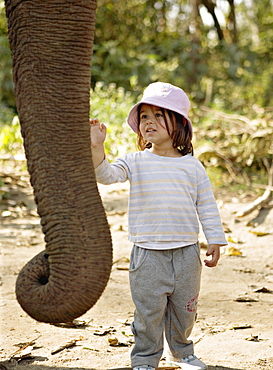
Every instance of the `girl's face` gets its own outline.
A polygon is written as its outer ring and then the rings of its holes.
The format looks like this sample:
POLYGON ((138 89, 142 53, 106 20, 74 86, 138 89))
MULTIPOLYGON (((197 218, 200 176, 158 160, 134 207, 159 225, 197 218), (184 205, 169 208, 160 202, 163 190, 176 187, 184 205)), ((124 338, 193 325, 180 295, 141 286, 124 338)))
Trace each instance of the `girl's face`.
POLYGON ((172 131, 171 131, 169 135, 166 125, 165 116, 169 130, 172 130, 172 125, 170 121, 168 114, 163 115, 161 108, 151 105, 146 104, 142 104, 140 111, 140 118, 139 129, 142 136, 146 141, 158 146, 163 147, 173 147, 171 137, 172 131))

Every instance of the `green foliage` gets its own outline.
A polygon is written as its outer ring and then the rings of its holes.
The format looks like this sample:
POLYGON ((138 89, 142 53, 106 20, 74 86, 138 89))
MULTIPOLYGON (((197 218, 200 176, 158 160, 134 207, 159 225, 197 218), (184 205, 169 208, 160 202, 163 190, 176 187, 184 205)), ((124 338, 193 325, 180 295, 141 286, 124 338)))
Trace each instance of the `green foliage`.
MULTIPOLYGON (((134 0, 129 2, 125 0, 98 0, 96 34, 92 70, 92 88, 101 80, 106 85, 113 83, 138 96, 151 81, 164 80, 179 85, 198 103, 205 103, 231 112, 235 111, 244 115, 255 103, 263 107, 273 105, 271 90, 273 79, 273 6, 271 0, 256 1, 252 0, 237 2, 234 8, 236 23, 234 23, 231 7, 232 2, 227 0, 200 1, 176 0, 154 0, 150 1, 134 0), (219 23, 223 39, 219 39, 219 33, 210 15, 204 16, 205 3, 212 3, 222 15, 223 21, 219 23)), ((4 0, 0 0, 0 100, 7 109, 16 110, 15 105, 11 72, 11 64, 4 5, 4 0)))
POLYGON ((16 115, 13 109, 7 107, 7 106, 4 102, 3 104, 0 100, 0 130, 6 124, 11 124, 12 121, 15 115, 16 115))
POLYGON ((228 183, 229 183, 227 174, 225 172, 223 169, 224 168, 218 167, 210 166, 206 168, 206 171, 209 177, 212 184, 215 188, 225 188, 228 183))
MULTIPOLYGON (((122 88, 118 88, 113 84, 105 86, 101 83, 97 83, 95 89, 91 91, 91 116, 97 118, 107 126, 107 139, 105 144, 107 156, 111 160, 124 155, 128 152, 136 149, 135 144, 136 136, 125 122, 129 111, 135 102, 133 95, 122 88)), ((8 109, 6 113, 3 109, 2 116, 5 112, 5 123, 0 125, 0 152, 15 154, 22 150, 22 140, 20 132, 20 126, 18 116, 13 117, 13 115, 8 109)))
POLYGON ((96 33, 92 73, 93 84, 103 80, 105 84, 114 83, 139 94, 150 82, 158 80, 168 81, 184 88, 197 103, 205 103, 231 112, 235 111, 245 115, 254 103, 263 107, 273 105, 271 90, 273 75, 272 55, 273 51, 273 20, 272 1, 240 1, 234 7, 235 21, 231 6, 232 2, 226 0, 204 1, 192 0, 189 5, 188 0, 169 1, 171 0, 152 1, 134 0, 129 2, 124 0, 98 0, 96 33), (201 18, 200 12, 205 9, 204 3, 214 4, 226 23, 219 22, 223 39, 219 38, 219 31, 212 19, 208 22, 206 17, 201 18))
MULTIPOLYGON (((270 168, 273 164, 273 111, 265 110, 261 109, 250 112, 249 117, 225 113, 223 112, 210 109, 206 109, 198 112, 200 122, 199 126, 195 131, 195 155, 204 163, 207 168, 212 168, 209 171, 213 173, 215 182, 221 183, 220 172, 228 174, 230 180, 246 185, 256 182, 263 184, 270 181, 270 168), (218 172, 214 169, 218 167, 218 172)), ((227 182, 224 175, 222 175, 222 182, 227 182)))
POLYGON ((20 126, 18 116, 15 116, 13 119, 11 124, 5 124, 1 127, 0 136, 0 152, 7 153, 15 154, 21 151, 22 151, 22 138, 20 132, 20 126))
MULTIPOLYGON (((13 91, 14 85, 13 87, 12 72, 11 66, 12 64, 11 59, 11 55, 8 38, 7 27, 7 22, 5 14, 4 1, 0 0, 0 102, 3 103, 6 108, 12 111, 16 111, 16 107, 15 100, 13 91)), ((0 122, 2 122, 2 118, 0 112, 0 122)))
MULTIPOLYGON (((175 0, 131 0, 98 0, 96 32, 92 68, 91 114, 108 126, 106 148, 108 156, 111 160, 135 149, 135 135, 125 123, 128 112, 145 87, 150 83, 158 80, 166 81, 182 87, 190 96, 193 107, 191 116, 196 130, 196 140, 199 145, 210 145, 205 162, 224 168, 230 163, 233 170, 240 171, 244 165, 244 171, 264 168, 263 162, 272 158, 272 116, 268 113, 273 105, 272 85, 273 81, 273 0, 258 1, 254 0, 232 2, 228 0, 175 0), (227 119, 209 113, 205 119, 202 106, 210 107, 213 112, 220 111, 225 115, 241 115, 252 123, 241 126, 241 134, 236 130, 237 124, 231 116, 227 119), (221 11, 222 19, 217 26, 205 4, 210 4, 217 9, 216 18, 221 11), (236 4, 234 10, 232 14, 232 4, 236 4)), ((0 119, 1 151, 16 151, 21 144, 18 123, 14 124, 12 120, 16 112, 11 71, 11 62, 7 34, 7 25, 4 8, 4 1, 0 0, 0 119)), ((217 177, 219 182, 221 177, 218 173, 217 177)))
POLYGON ((107 127, 107 135, 105 145, 106 154, 109 160, 113 160, 118 157, 123 157, 126 153, 136 150, 135 146, 136 136, 126 123, 126 119, 129 112, 134 103, 133 95, 129 92, 127 92, 121 87, 118 88, 113 84, 106 86, 101 83, 97 83, 94 90, 91 91, 91 118, 98 118, 100 122, 104 123, 107 127))
MULTIPOLYGON (((134 97, 130 92, 126 92, 122 87, 118 88, 113 83, 108 86, 104 86, 103 83, 97 83, 95 89, 91 90, 91 97, 90 101, 91 107, 91 117, 97 118, 107 126, 107 139, 105 145, 107 155, 110 160, 123 156, 127 153, 136 149, 135 143, 136 141, 136 136, 125 122, 129 111, 135 102, 134 97)), ((13 117, 10 113, 10 111, 6 111, 6 123, 0 126, 0 152, 15 154, 22 150, 22 140, 20 132, 20 126, 18 116, 13 117), (11 119, 11 125, 9 122, 11 119)))
MULTIPOLYGON (((92 88, 101 80, 106 85, 113 83, 138 96, 151 81, 162 80, 179 85, 198 103, 205 103, 231 112, 235 111, 245 115, 254 103, 263 107, 273 105, 271 90, 273 79, 273 13, 271 0, 256 1, 252 0, 237 2, 234 8, 236 23, 234 23, 231 7, 232 2, 227 0, 202 1, 196 0, 191 1, 185 0, 154 0, 150 1, 134 0, 129 2, 125 0, 98 0, 96 33, 92 69, 92 88), (212 3, 222 15, 223 21, 219 24, 224 39, 220 39, 215 24, 208 12, 204 17, 205 3, 212 3)), ((8 108, 15 109, 11 71, 11 65, 7 34, 7 27, 3 0, 0 0, 0 100, 8 108)))
POLYGON ((9 45, 7 31, 7 21, 5 16, 4 1, 0 0, 0 5, 0 152, 8 152, 10 151, 14 154, 20 144, 20 135, 18 129, 18 122, 13 120, 16 114, 14 93, 13 92, 13 87, 11 63, 11 58, 9 45))

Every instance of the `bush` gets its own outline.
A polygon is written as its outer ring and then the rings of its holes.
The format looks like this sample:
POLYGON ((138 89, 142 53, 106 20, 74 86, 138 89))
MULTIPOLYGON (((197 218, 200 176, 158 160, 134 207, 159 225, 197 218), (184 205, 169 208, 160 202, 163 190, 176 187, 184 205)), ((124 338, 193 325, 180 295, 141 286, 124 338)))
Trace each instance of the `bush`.
POLYGON ((118 157, 122 157, 127 153, 135 150, 136 135, 129 127, 126 123, 126 119, 129 112, 134 103, 133 95, 129 92, 127 92, 121 87, 117 88, 115 84, 111 84, 107 86, 103 85, 103 83, 97 83, 95 87, 91 92, 91 118, 97 118, 107 126, 107 135, 105 143, 105 149, 107 157, 111 161, 118 157))
MULTIPOLYGON (((115 84, 110 84, 109 86, 105 86, 101 83, 97 83, 94 90, 91 90, 91 117, 97 118, 107 126, 107 136, 105 144, 106 153, 110 161, 113 161, 115 158, 123 156, 128 152, 136 149, 135 144, 136 136, 126 123, 126 118, 130 109, 134 103, 133 95, 122 88, 117 88, 115 84)), ((14 114, 10 109, 2 107, 0 115, 0 152, 5 153, 15 154, 22 151, 22 138, 20 132, 20 126, 18 116, 14 116, 14 114)))
POLYGON ((11 121, 11 125, 8 121, 0 126, 1 128, 0 135, 0 152, 5 153, 15 154, 22 151, 22 137, 21 137, 19 120, 18 116, 14 116, 13 119, 11 118, 12 116, 8 112, 8 117, 13 120, 11 121))

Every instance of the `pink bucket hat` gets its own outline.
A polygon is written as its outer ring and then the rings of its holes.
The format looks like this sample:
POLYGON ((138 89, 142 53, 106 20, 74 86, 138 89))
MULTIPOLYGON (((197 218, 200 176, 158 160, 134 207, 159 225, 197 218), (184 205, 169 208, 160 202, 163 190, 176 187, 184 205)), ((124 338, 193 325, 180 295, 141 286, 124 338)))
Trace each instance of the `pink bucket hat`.
POLYGON ((152 105, 171 110, 180 114, 186 118, 187 120, 190 132, 192 133, 192 124, 188 116, 190 106, 190 102, 185 92, 180 88, 168 83, 159 82, 155 82, 150 84, 144 91, 141 101, 134 105, 129 113, 127 120, 128 124, 134 132, 138 133, 138 106, 143 103, 152 105))

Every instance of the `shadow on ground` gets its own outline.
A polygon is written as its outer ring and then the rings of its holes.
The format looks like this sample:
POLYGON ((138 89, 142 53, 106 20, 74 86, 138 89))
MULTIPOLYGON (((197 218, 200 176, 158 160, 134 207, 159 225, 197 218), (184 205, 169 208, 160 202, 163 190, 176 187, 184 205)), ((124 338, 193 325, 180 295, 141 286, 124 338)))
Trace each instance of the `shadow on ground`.
MULTIPOLYGON (((36 370, 91 370, 129 370, 133 369, 130 367, 106 368, 108 369, 97 368, 93 368, 71 367, 53 367, 34 364, 33 365, 28 362, 27 364, 22 361, 22 362, 18 364, 16 360, 12 360, 10 361, 6 361, 0 362, 0 370, 31 370, 31 367, 36 370)), ((208 370, 244 370, 240 368, 216 366, 208 366, 208 370)), ((165 366, 167 367, 159 367, 155 369, 157 370, 175 370, 179 368, 175 367, 169 367, 165 366)))

